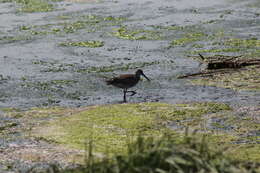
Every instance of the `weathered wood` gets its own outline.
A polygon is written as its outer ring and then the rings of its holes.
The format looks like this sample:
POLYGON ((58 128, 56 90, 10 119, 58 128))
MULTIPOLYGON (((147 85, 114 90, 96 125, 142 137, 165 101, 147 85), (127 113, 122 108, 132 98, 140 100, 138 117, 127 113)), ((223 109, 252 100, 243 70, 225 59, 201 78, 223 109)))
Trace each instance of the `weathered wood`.
POLYGON ((260 64, 260 60, 243 60, 239 61, 225 61, 213 62, 209 62, 207 65, 207 69, 211 70, 214 69, 232 68, 239 68, 252 65, 256 65, 260 64))
POLYGON ((228 58, 216 59, 216 57, 205 58, 205 57, 200 54, 199 55, 200 59, 205 62, 207 63, 207 68, 205 69, 210 71, 204 71, 206 70, 196 73, 189 74, 183 75, 178 77, 179 79, 184 78, 196 76, 200 76, 213 74, 215 73, 228 71, 228 69, 231 70, 238 69, 247 66, 256 65, 260 65, 260 59, 245 59, 247 60, 241 59, 237 59, 242 56, 238 56, 230 57, 228 58), (207 61, 209 62, 206 62, 207 61))
MULTIPOLYGON (((234 68, 239 68, 252 65, 256 65, 260 64, 260 59, 246 59, 248 60, 238 59, 238 58, 242 56, 235 56, 237 57, 233 57, 226 59, 214 60, 214 59, 207 62, 207 69, 211 70, 214 69, 234 68)), ((199 53, 200 58, 204 61, 205 59, 209 59, 210 58, 206 58, 200 54, 199 53)))
POLYGON ((229 71, 228 69, 222 69, 220 70, 216 70, 212 71, 214 70, 208 71, 202 71, 195 73, 188 74, 179 76, 176 78, 181 79, 190 77, 199 76, 207 76, 218 73, 222 72, 223 73, 229 71))

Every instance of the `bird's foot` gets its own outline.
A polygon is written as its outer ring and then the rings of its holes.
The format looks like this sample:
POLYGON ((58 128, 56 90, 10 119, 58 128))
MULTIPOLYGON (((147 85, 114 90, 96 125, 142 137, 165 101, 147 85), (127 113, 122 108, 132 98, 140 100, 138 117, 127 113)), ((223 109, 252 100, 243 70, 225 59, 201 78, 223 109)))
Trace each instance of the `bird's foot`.
POLYGON ((134 91, 126 91, 132 93, 130 96, 132 96, 136 94, 138 92, 134 91))

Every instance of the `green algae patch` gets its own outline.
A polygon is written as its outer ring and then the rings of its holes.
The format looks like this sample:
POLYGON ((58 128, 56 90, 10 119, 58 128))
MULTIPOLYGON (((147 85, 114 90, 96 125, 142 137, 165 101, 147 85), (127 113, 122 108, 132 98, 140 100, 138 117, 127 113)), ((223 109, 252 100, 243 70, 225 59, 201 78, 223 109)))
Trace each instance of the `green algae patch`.
POLYGON ((233 52, 240 52, 241 50, 241 48, 214 48, 210 49, 202 49, 194 51, 193 50, 191 54, 206 53, 218 53, 233 52))
MULTIPOLYGON (((84 15, 82 16, 78 16, 76 17, 81 19, 80 20, 69 22, 70 21, 62 23, 61 24, 62 28, 60 28, 59 32, 72 33, 73 33, 81 29, 86 29, 88 33, 89 32, 94 32, 101 29, 102 28, 108 26, 120 25, 122 22, 126 20, 126 19, 121 17, 107 16, 88 15, 84 15)), ((67 16, 70 17, 72 16, 67 16)), ((63 17, 64 19, 64 16, 63 17)))
POLYGON ((27 41, 32 40, 32 37, 28 35, 17 35, 13 36, 4 36, 0 37, 0 43, 4 43, 5 44, 17 42, 22 41, 27 41))
POLYGON ((19 29, 21 29, 29 31, 32 33, 39 30, 43 30, 42 32, 46 34, 65 34, 74 33, 80 30, 86 29, 85 30, 85 31, 90 32, 95 32, 107 26, 110 26, 119 25, 124 21, 127 19, 120 17, 107 16, 87 15, 77 16, 73 16, 67 15, 69 16, 60 16, 64 21, 59 21, 58 23, 54 24, 37 25, 33 26, 22 26, 24 27, 19 29), (26 27, 26 30, 22 29, 26 27))
POLYGON ((201 115, 212 112, 216 112, 228 109, 230 109, 227 105, 218 103, 207 103, 185 104, 180 104, 174 105, 162 103, 142 103, 138 104, 129 104, 111 105, 90 107, 89 110, 55 119, 43 126, 34 129, 34 135, 48 140, 55 141, 60 144, 64 144, 70 147, 80 149, 84 149, 87 141, 93 140, 95 144, 95 152, 110 152, 114 153, 119 152, 126 153, 127 140, 130 137, 136 136, 139 134, 146 136, 159 136, 168 131, 167 122, 175 120, 184 120, 193 117, 201 117, 201 115))
POLYGON ((252 66, 242 69, 228 72, 221 73, 217 73, 213 74, 209 77, 205 77, 196 79, 194 79, 191 81, 193 84, 200 85, 204 85, 221 87, 228 88, 236 90, 246 90, 259 91, 260 89, 260 80, 259 75, 260 77, 260 71, 259 66, 252 66))
POLYGON ((168 47, 168 48, 175 47, 183 47, 191 45, 191 43, 198 45, 199 42, 200 46, 199 46, 200 48, 203 44, 200 43, 200 41, 207 41, 211 39, 212 35, 216 34, 210 33, 200 26, 194 25, 181 26, 175 25, 171 25, 173 26, 151 26, 153 27, 164 33, 169 36, 166 37, 170 39, 168 40, 171 40, 170 44, 168 47))
POLYGON ((58 45, 63 46, 71 46, 82 47, 86 47, 93 48, 100 47, 104 46, 104 42, 102 41, 82 41, 80 42, 69 42, 61 43, 58 45))
POLYGON ((260 46, 260 40, 256 39, 258 38, 244 39, 235 38, 231 38, 227 40, 226 41, 224 44, 230 46, 234 46, 248 48, 259 48, 260 46))
POLYGON ((54 10, 54 6, 49 2, 46 0, 14 0, 18 3, 21 4, 22 7, 21 7, 20 11, 25 12, 30 12, 28 13, 37 12, 47 12, 52 11, 54 10))
POLYGON ((144 67, 153 65, 161 63, 158 61, 154 61, 150 62, 135 62, 124 64, 120 64, 107 66, 93 67, 83 68, 75 70, 80 73, 84 72, 89 73, 94 73, 92 72, 98 73, 107 72, 111 72, 119 70, 124 70, 135 69, 142 68, 144 67))
POLYGON ((162 38, 162 37, 158 31, 149 30, 145 30, 141 29, 142 30, 136 30, 130 29, 125 26, 123 26, 114 30, 116 31, 111 34, 115 36, 118 38, 130 40, 158 40, 162 38))
MULTIPOLYGON (((2 42, 6 43, 10 43, 22 40, 31 40, 35 38, 40 38, 48 35, 65 36, 67 37, 68 34, 77 34, 78 31, 90 33, 88 32, 94 32, 107 30, 107 28, 111 29, 111 27, 118 26, 128 19, 121 17, 108 16, 88 15, 75 15, 71 14, 67 15, 58 16, 58 21, 54 23, 50 23, 39 25, 22 25, 17 27, 13 32, 14 36, 4 36, 0 37, 0 43, 2 42)), ((103 47, 103 41, 92 41, 94 42, 88 41, 86 42, 82 41, 83 42, 61 43, 67 46, 81 46, 88 47, 86 46, 94 47, 103 47)), ((50 1, 42 1, 45 2, 52 2, 50 1)))
POLYGON ((200 40, 204 38, 202 37, 205 37, 205 34, 201 32, 197 32, 193 33, 188 33, 185 35, 184 36, 184 37, 174 40, 170 43, 172 47, 173 45, 173 47, 176 46, 183 46, 189 43, 195 42, 200 40))
POLYGON ((212 48, 207 48, 207 49, 199 47, 201 49, 199 49, 192 51, 191 50, 191 54, 205 53, 227 53, 232 52, 236 53, 240 52, 245 55, 245 54, 254 55, 259 55, 260 40, 259 40, 256 38, 243 39, 241 38, 222 38, 222 36, 217 36, 216 34, 215 39, 213 35, 212 41, 213 40, 214 41, 218 38, 222 41, 216 41, 211 43, 212 48))
POLYGON ((54 5, 52 3, 57 1, 59 0, 4 0, 1 2, 8 2, 17 3, 19 7, 18 11, 23 12, 31 13, 34 12, 46 12, 53 11, 54 9, 54 5))

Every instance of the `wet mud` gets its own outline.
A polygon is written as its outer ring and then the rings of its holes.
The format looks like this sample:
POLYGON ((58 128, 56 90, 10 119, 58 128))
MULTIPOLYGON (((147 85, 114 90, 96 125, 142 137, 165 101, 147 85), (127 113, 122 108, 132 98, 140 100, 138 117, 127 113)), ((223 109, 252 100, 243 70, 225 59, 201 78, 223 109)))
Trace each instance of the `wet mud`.
POLYGON ((153 81, 149 83, 145 81, 140 82, 136 88, 138 93, 135 97, 128 98, 130 102, 158 101, 162 102, 177 103, 199 101, 213 101, 230 103, 234 105, 247 104, 259 105, 259 92, 240 92, 222 88, 203 86, 193 86, 189 81, 177 79, 177 75, 199 71, 201 65, 197 61, 187 58, 188 55, 193 55, 197 52, 206 52, 203 54, 215 54, 213 50, 220 54, 231 55, 250 54, 259 55, 259 8, 256 1, 247 2, 227 0, 217 1, 199 1, 190 2, 184 1, 166 1, 162 3, 154 1, 110 1, 79 3, 65 1, 59 2, 53 2, 55 8, 49 12, 38 12, 30 13, 19 10, 19 6, 9 3, 0 3, 0 42, 1 46, 0 67, 1 81, 0 90, 0 107, 11 107, 28 108, 36 106, 79 106, 118 103, 122 100, 122 91, 104 84, 104 79, 123 73, 132 73, 140 67, 153 81), (248 46, 233 48, 220 44, 233 38, 257 40, 248 46))

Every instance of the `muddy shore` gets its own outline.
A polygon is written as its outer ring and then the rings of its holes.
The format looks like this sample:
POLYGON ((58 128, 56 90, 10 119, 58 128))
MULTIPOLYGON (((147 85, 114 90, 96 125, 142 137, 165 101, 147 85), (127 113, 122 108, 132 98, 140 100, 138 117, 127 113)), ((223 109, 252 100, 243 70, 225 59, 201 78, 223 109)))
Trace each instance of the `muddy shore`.
MULTIPOLYGON (((250 122, 258 125, 260 114, 260 102, 259 79, 260 71, 258 66, 244 68, 236 72, 207 78, 183 79, 178 79, 178 76, 190 73, 195 73, 206 67, 195 58, 191 58, 199 53, 205 56, 225 55, 230 56, 243 56, 247 58, 260 58, 260 3, 256 0, 247 1, 233 0, 195 0, 191 2, 187 0, 177 1, 148 1, 144 0, 116 1, 49 1, 45 3, 34 6, 28 6, 18 1, 6 0, 0 0, 0 129, 0 172, 14 172, 18 170, 26 172, 32 167, 36 169, 47 169, 54 163, 63 167, 70 167, 77 166, 78 162, 73 163, 73 159, 80 160, 84 157, 84 150, 57 146, 54 141, 32 135, 31 130, 58 117, 69 116, 93 106, 116 105, 122 102, 122 90, 105 85, 105 79, 124 73, 132 73, 140 67, 151 80, 150 84, 143 79, 136 87, 137 95, 128 98, 130 103, 144 103, 155 102, 171 104, 186 104, 211 102, 228 105, 232 110, 228 114, 222 113, 202 116, 208 123, 207 130, 214 130, 233 134, 234 130, 239 127, 235 135, 241 137, 235 142, 255 145, 259 145, 259 126, 249 127, 250 122), (249 120, 242 123, 243 118, 249 120), (245 136, 240 136, 245 131, 245 136), (237 125, 232 126, 231 122, 237 125)), ((189 123, 175 120, 169 125, 173 130, 180 130, 189 123)))

